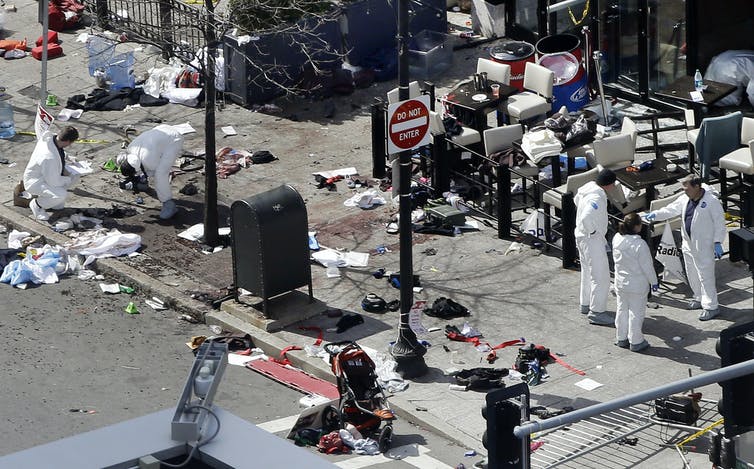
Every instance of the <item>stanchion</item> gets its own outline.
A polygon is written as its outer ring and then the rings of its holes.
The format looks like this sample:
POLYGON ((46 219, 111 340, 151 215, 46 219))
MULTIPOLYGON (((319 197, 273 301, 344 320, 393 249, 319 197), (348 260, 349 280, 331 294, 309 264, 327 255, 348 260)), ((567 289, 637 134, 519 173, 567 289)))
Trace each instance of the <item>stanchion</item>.
POLYGON ((372 157, 372 175, 374 178, 381 179, 385 177, 386 169, 386 148, 385 125, 385 111, 383 102, 379 101, 374 103, 370 106, 371 116, 372 157))
POLYGON ((578 252, 575 239, 576 219, 576 207, 574 201, 574 195, 570 193, 564 193, 562 197, 561 220, 562 218, 562 268, 570 268, 575 266, 578 256, 578 252))
POLYGON ((511 210, 511 202, 510 183, 511 181, 510 170, 507 164, 501 164, 497 166, 497 206, 498 228, 498 238, 502 239, 509 238, 511 234, 512 217, 511 210))

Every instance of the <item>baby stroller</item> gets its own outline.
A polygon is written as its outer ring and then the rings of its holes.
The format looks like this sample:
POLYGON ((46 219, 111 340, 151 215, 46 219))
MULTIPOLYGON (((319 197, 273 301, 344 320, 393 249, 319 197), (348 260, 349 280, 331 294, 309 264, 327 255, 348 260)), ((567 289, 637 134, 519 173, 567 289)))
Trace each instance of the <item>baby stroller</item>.
POLYGON ((370 434, 377 440, 380 452, 389 450, 393 433, 392 422, 396 417, 389 408, 386 396, 377 382, 374 363, 358 344, 352 341, 344 341, 327 344, 324 347, 330 357, 331 368, 336 378, 339 395, 338 407, 330 406, 323 415, 324 425, 342 429, 349 423, 356 427, 362 434, 370 434))

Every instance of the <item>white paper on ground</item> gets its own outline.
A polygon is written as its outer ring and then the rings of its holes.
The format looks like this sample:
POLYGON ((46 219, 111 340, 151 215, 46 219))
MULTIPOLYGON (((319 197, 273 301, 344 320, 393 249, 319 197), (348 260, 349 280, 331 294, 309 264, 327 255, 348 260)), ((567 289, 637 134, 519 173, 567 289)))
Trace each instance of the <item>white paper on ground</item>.
POLYGON ((604 385, 600 383, 593 380, 589 378, 584 379, 574 384, 579 387, 588 391, 590 391, 598 388, 604 385))
POLYGON ((253 361, 261 358, 263 355, 250 356, 233 353, 227 353, 228 364, 232 365, 243 366, 250 361, 253 361))
POLYGON ((356 267, 364 267, 368 266, 369 257, 369 253, 363 253, 352 251, 348 251, 343 255, 343 259, 348 265, 356 267))
MULTIPOLYGON (((203 237, 204 233, 204 227, 202 223, 200 223, 192 226, 177 235, 178 237, 192 241, 198 241, 203 237)), ((222 236, 226 236, 230 234, 232 228, 228 227, 223 227, 218 229, 218 234, 222 236)))
POLYGON ((226 136, 232 136, 237 135, 237 133, 235 129, 231 126, 224 126, 220 128, 222 129, 221 130, 225 135, 226 136))
POLYGON ((56 120, 63 121, 67 121, 71 119, 71 118, 75 119, 79 119, 83 113, 83 109, 71 109, 63 108, 59 113, 56 120))
POLYGON ((197 131, 191 126, 189 122, 187 122, 183 124, 173 124, 172 126, 182 134, 184 134, 193 133, 197 131))
POLYGON ((118 283, 112 284, 99 283, 99 286, 101 290, 105 293, 118 294, 120 293, 120 287, 118 283))
POLYGON ((352 175, 357 175, 358 173, 355 167, 348 167, 346 168, 342 168, 334 170, 324 171, 313 173, 311 174, 315 175, 319 175, 326 178, 330 178, 336 176, 342 176, 344 177, 352 175))

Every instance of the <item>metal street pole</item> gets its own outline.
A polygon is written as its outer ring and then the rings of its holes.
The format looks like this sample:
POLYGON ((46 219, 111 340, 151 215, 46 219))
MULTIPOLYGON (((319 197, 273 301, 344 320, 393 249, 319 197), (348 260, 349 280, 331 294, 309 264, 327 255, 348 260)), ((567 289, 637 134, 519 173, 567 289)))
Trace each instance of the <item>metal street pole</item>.
MULTIPOLYGON (((409 325, 409 313, 413 303, 413 280, 411 202, 410 184, 411 176, 411 151, 404 151, 399 154, 399 223, 400 269, 400 311, 399 336, 391 351, 391 353, 397 364, 396 371, 404 378, 408 379, 424 375, 427 371, 427 366, 423 358, 426 348, 418 342, 416 335, 409 325)), ((399 101, 409 100, 408 28, 408 0, 399 0, 398 24, 399 58, 399 101)))
POLYGON ((48 56, 47 52, 49 24, 49 6, 47 1, 39 1, 39 20, 42 24, 43 28, 42 41, 41 74, 40 97, 40 103, 42 106, 46 102, 47 96, 47 70, 48 56))
POLYGON ((205 35, 207 46, 205 59, 206 63, 205 80, 205 183, 204 242, 213 247, 219 245, 218 222, 216 162, 215 113, 216 101, 215 72, 215 56, 217 43, 214 22, 214 11, 213 0, 205 0, 205 6, 207 10, 205 35))

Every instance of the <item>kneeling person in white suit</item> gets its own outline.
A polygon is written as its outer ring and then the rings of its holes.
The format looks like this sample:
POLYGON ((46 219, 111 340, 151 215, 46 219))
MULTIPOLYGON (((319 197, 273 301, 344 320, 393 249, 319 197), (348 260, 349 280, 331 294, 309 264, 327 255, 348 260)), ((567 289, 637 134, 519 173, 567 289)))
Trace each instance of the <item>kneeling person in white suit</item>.
POLYGON ((183 135, 175 128, 169 125, 161 124, 150 130, 144 132, 135 138, 128 146, 125 152, 118 156, 117 163, 120 167, 121 172, 126 178, 126 183, 130 182, 135 188, 141 184, 141 174, 155 181, 155 189, 158 200, 163 203, 159 218, 164 219, 170 219, 177 213, 178 209, 172 197, 170 182, 170 172, 177 158, 181 154, 184 140, 183 135))

